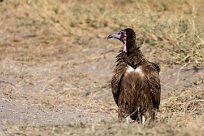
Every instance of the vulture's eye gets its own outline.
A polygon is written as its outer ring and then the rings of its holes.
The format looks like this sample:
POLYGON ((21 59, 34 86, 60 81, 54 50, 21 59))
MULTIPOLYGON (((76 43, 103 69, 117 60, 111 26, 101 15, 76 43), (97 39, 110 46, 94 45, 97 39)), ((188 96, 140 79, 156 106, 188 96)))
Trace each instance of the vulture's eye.
POLYGON ((122 31, 120 33, 122 37, 125 37, 126 36, 126 32, 122 31))

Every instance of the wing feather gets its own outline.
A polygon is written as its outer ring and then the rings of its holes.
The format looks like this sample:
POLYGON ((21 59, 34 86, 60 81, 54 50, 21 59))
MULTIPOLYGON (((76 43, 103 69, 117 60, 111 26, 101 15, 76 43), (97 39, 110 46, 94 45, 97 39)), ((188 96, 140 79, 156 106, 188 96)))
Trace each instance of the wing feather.
POLYGON ((118 64, 117 65, 114 70, 114 72, 111 83, 112 91, 113 96, 116 103, 118 106, 118 98, 119 96, 121 83, 127 67, 127 63, 123 62, 121 62, 118 64))
POLYGON ((161 89, 159 75, 160 70, 159 66, 153 63, 150 64, 152 65, 148 65, 147 69, 147 73, 148 71, 147 77, 149 84, 151 92, 151 94, 153 101, 154 108, 159 109, 160 101, 161 93, 161 89))

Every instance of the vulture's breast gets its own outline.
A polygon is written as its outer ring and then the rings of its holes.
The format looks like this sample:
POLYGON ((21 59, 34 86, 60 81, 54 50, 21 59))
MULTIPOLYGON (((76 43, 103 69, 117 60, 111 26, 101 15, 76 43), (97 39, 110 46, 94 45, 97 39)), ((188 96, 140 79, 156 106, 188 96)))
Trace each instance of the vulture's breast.
POLYGON ((135 69, 132 67, 128 65, 127 69, 126 70, 125 75, 134 74, 138 74, 141 78, 144 77, 144 72, 142 66, 139 66, 135 69))

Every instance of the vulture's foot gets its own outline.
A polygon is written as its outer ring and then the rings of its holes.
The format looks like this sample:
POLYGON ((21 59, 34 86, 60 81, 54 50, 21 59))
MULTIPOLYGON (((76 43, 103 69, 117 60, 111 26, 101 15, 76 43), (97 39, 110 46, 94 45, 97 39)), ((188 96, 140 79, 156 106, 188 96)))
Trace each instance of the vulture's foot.
POLYGON ((128 123, 129 124, 132 119, 131 120, 130 116, 127 116, 126 119, 126 123, 128 123))
POLYGON ((144 125, 146 120, 144 115, 142 115, 142 124, 144 125))

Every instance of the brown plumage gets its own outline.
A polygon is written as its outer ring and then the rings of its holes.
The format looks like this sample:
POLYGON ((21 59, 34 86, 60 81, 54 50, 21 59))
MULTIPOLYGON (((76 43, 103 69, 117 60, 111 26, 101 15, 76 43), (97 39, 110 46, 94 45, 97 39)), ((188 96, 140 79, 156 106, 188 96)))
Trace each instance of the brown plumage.
POLYGON ((139 121, 143 123, 147 120, 150 121, 155 118, 155 111, 159 110, 161 90, 160 86, 159 71, 160 71, 159 66, 149 61, 144 58, 140 49, 136 44, 136 37, 135 33, 132 28, 128 28, 123 30, 116 34, 110 35, 109 34, 108 38, 115 38, 123 42, 124 46, 117 56, 116 66, 114 70, 114 74, 112 78, 111 86, 114 99, 118 107, 118 116, 120 120, 129 118, 129 117, 133 120, 139 121))

